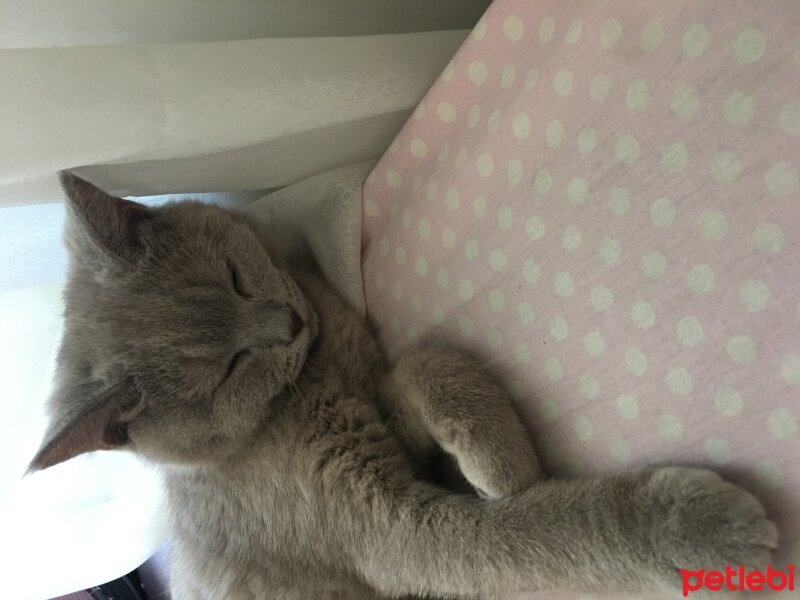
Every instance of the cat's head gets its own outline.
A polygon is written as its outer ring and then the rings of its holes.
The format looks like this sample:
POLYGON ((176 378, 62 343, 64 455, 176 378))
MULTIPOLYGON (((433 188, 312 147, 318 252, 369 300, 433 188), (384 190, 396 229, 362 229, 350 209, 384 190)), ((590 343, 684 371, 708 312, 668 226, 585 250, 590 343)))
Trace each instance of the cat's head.
POLYGON ((193 202, 174 203, 155 208, 113 197, 75 176, 61 177, 67 198, 67 241, 71 265, 65 295, 65 328, 58 359, 55 389, 50 401, 51 424, 30 469, 43 469, 88 451, 127 447, 157 462, 196 463, 221 459, 246 448, 270 418, 271 401, 299 376, 314 337, 316 316, 297 285, 269 252, 268 241, 241 217, 210 205, 193 202))

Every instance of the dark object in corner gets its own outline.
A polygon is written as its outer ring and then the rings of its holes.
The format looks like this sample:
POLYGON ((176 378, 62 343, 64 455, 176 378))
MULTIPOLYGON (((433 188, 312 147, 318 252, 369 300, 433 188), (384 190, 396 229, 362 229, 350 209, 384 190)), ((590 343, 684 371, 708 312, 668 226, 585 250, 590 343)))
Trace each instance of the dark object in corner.
POLYGON ((93 587, 87 590, 93 600, 148 600, 146 593, 139 576, 138 572, 135 570, 127 575, 108 583, 93 587))

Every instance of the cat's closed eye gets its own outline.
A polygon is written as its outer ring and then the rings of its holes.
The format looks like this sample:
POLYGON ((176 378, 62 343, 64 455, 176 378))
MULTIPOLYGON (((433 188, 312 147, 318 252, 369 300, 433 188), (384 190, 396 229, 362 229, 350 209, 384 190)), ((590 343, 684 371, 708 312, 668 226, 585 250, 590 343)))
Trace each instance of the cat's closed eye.
POLYGON ((247 291, 245 283, 235 265, 229 261, 227 264, 229 270, 231 285, 236 293, 243 298, 252 298, 251 294, 247 291))
POLYGON ((226 371, 225 375, 220 383, 220 385, 224 384, 235 372, 238 367, 242 365, 250 354, 249 350, 241 350, 234 355, 229 362, 227 371, 226 371))

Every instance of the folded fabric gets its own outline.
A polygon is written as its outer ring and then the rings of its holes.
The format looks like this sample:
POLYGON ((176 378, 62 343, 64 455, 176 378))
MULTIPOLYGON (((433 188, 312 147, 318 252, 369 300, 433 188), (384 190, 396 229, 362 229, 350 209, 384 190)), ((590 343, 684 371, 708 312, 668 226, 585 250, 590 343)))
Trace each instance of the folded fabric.
POLYGON ((349 37, 289 38, 178 44, 0 50, 3 101, 0 105, 0 129, 4 142, 0 150, 0 204, 40 203, 59 199, 56 171, 86 166, 76 172, 118 196, 251 190, 281 187, 343 165, 378 158, 466 35, 464 31, 349 37))

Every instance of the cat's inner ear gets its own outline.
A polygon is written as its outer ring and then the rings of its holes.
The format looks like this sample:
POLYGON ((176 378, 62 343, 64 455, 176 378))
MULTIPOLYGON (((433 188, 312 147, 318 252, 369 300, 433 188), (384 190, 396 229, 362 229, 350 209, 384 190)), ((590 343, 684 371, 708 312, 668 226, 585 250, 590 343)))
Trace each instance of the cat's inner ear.
POLYGON ((146 206, 108 194, 92 184, 68 172, 62 172, 60 178, 75 225, 85 235, 96 245, 112 255, 122 258, 134 257, 142 247, 138 232, 140 224, 151 217, 151 211, 146 206))
POLYGON ((42 445, 28 467, 28 473, 50 467, 87 452, 116 449, 125 446, 128 442, 127 423, 120 419, 140 402, 139 393, 129 381, 92 396, 92 391, 83 387, 68 393, 73 396, 71 404, 81 400, 87 403, 85 407, 73 414, 67 415, 51 425, 42 445), (81 399, 82 394, 89 396, 81 399))

